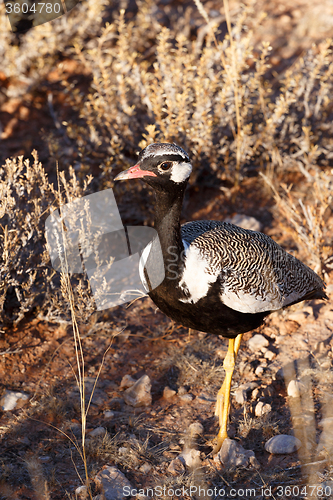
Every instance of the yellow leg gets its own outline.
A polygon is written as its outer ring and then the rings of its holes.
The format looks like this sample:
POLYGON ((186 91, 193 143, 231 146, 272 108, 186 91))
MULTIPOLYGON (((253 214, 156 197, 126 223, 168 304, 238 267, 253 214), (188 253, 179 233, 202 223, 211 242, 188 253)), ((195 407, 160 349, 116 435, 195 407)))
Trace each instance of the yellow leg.
POLYGON ((216 454, 220 449, 224 440, 228 437, 227 432, 227 428, 230 403, 230 392, 233 372, 237 355, 240 345, 242 337, 241 333, 234 339, 230 339, 229 342, 228 351, 224 361, 225 377, 224 381, 217 395, 217 400, 215 412, 215 415, 219 417, 219 423, 220 427, 217 439, 217 444, 212 453, 216 454))

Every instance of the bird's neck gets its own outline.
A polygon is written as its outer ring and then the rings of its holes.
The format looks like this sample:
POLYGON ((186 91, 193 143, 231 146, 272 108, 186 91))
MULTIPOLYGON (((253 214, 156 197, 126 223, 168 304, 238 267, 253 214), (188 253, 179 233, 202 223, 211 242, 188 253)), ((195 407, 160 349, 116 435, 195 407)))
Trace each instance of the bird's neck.
POLYGON ((158 234, 161 246, 165 267, 166 277, 170 272, 173 276, 176 270, 181 264, 184 248, 181 237, 180 226, 180 219, 185 189, 186 185, 171 193, 163 191, 156 192, 155 219, 155 228, 158 234))

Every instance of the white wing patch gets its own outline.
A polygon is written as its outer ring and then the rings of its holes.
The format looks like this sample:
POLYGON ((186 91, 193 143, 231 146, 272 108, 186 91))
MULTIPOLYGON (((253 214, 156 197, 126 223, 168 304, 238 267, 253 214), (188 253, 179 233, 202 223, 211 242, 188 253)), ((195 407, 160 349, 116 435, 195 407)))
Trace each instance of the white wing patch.
POLYGON ((189 162, 177 163, 179 162, 174 162, 172 167, 171 170, 171 174, 170 178, 173 182, 178 183, 184 182, 184 181, 188 179, 192 171, 192 166, 189 162))
POLYGON ((178 286, 187 293, 189 293, 189 297, 180 300, 181 302, 188 303, 195 303, 207 295, 210 285, 216 281, 218 275, 212 275, 207 272, 208 262, 201 256, 198 248, 190 245, 183 241, 186 256, 185 267, 182 277, 178 286))
POLYGON ((250 294, 240 290, 236 292, 225 287, 222 294, 220 296, 222 302, 227 306, 237 311, 244 313, 249 313, 253 314, 262 312, 278 310, 286 306, 299 298, 299 294, 295 292, 284 298, 280 292, 278 296, 267 293, 264 297, 260 296, 254 292, 250 294))
POLYGON ((144 268, 147 262, 152 245, 151 241, 144 249, 142 252, 141 257, 139 263, 139 275, 144 288, 148 293, 149 291, 149 287, 144 274, 144 268))

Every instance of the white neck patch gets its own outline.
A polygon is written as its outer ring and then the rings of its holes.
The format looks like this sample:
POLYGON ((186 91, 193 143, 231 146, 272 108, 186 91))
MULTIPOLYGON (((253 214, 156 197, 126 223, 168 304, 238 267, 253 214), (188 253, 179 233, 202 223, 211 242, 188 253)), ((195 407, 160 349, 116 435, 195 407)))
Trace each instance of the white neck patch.
POLYGON ((172 167, 171 170, 171 174, 170 178, 173 182, 178 183, 184 182, 184 181, 188 179, 192 171, 192 165, 188 162, 178 163, 175 162, 172 167))

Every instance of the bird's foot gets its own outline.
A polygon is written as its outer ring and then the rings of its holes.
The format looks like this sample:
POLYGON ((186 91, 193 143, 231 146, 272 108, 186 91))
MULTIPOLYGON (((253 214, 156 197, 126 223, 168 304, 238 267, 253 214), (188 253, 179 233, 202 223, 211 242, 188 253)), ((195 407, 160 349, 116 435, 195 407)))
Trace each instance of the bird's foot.
POLYGON ((220 430, 217 437, 217 443, 215 447, 213 448, 212 453, 214 455, 216 455, 220 450, 225 439, 229 437, 228 436, 226 430, 224 430, 220 429, 220 430))

